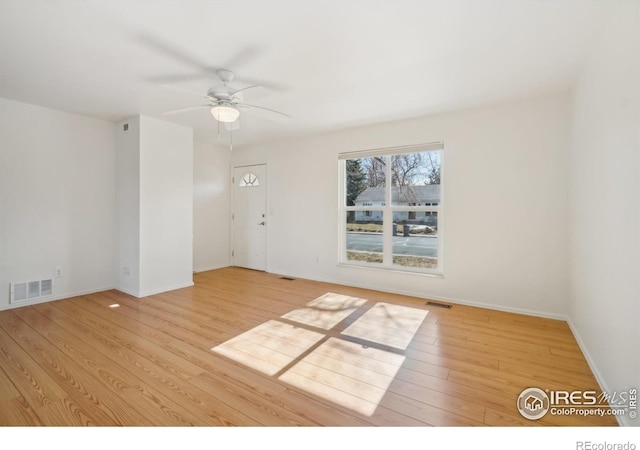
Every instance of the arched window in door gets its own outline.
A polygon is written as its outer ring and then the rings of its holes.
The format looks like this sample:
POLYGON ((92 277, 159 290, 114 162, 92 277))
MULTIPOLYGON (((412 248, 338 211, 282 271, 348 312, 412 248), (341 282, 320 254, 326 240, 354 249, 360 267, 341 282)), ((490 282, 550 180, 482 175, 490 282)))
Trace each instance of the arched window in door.
POLYGON ((246 172, 241 178, 239 182, 239 187, 255 187, 260 185, 259 179, 258 178, 255 174, 251 172, 246 172))

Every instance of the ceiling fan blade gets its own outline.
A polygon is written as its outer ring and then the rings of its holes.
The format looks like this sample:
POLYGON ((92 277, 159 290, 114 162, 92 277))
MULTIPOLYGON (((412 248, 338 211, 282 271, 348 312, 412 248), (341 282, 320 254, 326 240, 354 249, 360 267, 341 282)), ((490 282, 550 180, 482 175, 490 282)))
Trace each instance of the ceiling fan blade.
POLYGON ((183 64, 188 65, 197 69, 203 69, 203 62, 192 57, 183 48, 179 48, 171 44, 166 42, 159 38, 148 34, 138 34, 134 37, 137 42, 162 53, 171 58, 182 62, 183 64))
POLYGON ((290 116, 281 112, 272 109, 254 105, 251 105, 243 103, 236 104, 237 106, 242 108, 253 109, 261 116, 268 119, 286 123, 290 122, 293 118, 290 116))
POLYGON ((263 52, 263 48, 259 46, 255 45, 251 45, 241 49, 233 55, 232 55, 230 59, 226 60, 224 66, 233 68, 236 70, 241 67, 245 67, 246 66, 253 61, 263 52))
POLYGON ((238 94, 241 94, 239 98, 242 101, 251 101, 258 100, 265 97, 269 95, 269 90, 260 85, 255 85, 247 87, 235 91, 230 97, 234 97, 238 94))
POLYGON ((260 85, 271 91, 278 92, 285 92, 290 90, 290 87, 286 85, 280 83, 264 80, 251 78, 239 77, 241 81, 252 84, 256 85, 260 85))
MULTIPOLYGON (((176 82, 215 77, 217 70, 225 67, 236 68, 245 66, 260 56, 263 50, 261 46, 249 46, 242 49, 230 57, 222 67, 213 67, 203 64, 203 61, 191 55, 186 50, 165 41, 162 38, 148 34, 138 34, 133 37, 137 42, 166 56, 182 63, 183 65, 191 67, 195 73, 172 75, 154 79, 157 81, 176 82)), ((276 83, 259 80, 251 80, 242 78, 243 81, 255 85, 262 85, 273 91, 285 91, 289 87, 276 83)))
POLYGON ((204 94, 193 91, 179 87, 170 85, 162 84, 158 84, 159 86, 172 89, 198 96, 206 99, 210 99, 210 97, 204 94))
POLYGON ((169 115, 181 113, 189 111, 196 110, 207 107, 211 109, 211 105, 207 104, 208 105, 201 105, 186 107, 168 111, 161 113, 161 115, 169 115))
POLYGON ((161 76, 157 76, 149 79, 149 81, 154 83, 158 85, 165 85, 168 83, 182 83, 187 82, 204 80, 213 78, 207 70, 203 70, 199 72, 195 71, 188 73, 172 74, 161 76))

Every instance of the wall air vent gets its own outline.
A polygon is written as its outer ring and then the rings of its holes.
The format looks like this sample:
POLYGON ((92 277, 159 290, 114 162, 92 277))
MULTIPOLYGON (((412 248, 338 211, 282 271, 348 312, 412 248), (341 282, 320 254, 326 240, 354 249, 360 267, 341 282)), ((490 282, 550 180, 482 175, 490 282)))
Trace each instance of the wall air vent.
POLYGON ((40 280, 40 293, 42 297, 52 295, 53 291, 53 280, 51 279, 40 280))
POLYGON ((27 299, 27 283, 11 283, 11 295, 10 297, 11 303, 18 301, 23 301, 27 299))
POLYGON ((49 296, 53 294, 53 279, 43 279, 45 280, 30 281, 26 282, 10 283, 10 304, 17 303, 49 296))
POLYGON ((425 304, 429 306, 434 306, 447 309, 451 309, 453 305, 441 303, 439 302, 429 301, 425 304))

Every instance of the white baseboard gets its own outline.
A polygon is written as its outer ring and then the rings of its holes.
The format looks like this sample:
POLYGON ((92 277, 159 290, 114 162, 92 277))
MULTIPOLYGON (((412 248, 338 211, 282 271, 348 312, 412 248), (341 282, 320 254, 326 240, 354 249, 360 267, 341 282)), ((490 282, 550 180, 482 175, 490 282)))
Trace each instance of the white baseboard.
MULTIPOLYGON (((486 303, 439 296, 417 296, 422 298, 456 304, 481 308, 530 316, 556 320, 567 321, 567 315, 550 313, 522 308, 510 307, 486 303)), ((417 297, 416 294, 397 292, 398 294, 417 297)))
POLYGON ((194 286, 193 281, 181 284, 169 286, 161 289, 144 292, 142 293, 127 289, 113 286, 109 286, 101 288, 79 291, 74 291, 36 299, 29 301, 22 301, 18 303, 14 303, 0 306, 0 311, 50 302, 58 300, 73 298, 74 297, 112 290, 117 290, 137 298, 140 298, 173 290, 194 286))
POLYGON ((175 285, 167 286, 163 287, 163 288, 146 291, 140 292, 137 297, 140 298, 171 291, 188 287, 194 286, 193 280, 189 282, 175 285))
MULTIPOLYGON (((570 317, 567 318, 567 322, 588 364, 598 383, 601 390, 605 392, 611 392, 611 391, 596 363, 594 359, 591 355, 585 343, 570 317)), ((616 419, 621 426, 632 426, 629 417, 625 416, 615 416, 616 419)))
POLYGON ((230 264, 221 264, 223 265, 206 266, 195 268, 194 269, 194 273, 198 273, 203 272, 220 269, 228 267, 230 267, 230 264))
POLYGON ((12 309, 27 306, 50 302, 65 299, 67 299, 79 296, 92 294, 106 291, 116 289, 115 287, 111 286, 106 287, 79 291, 68 292, 51 296, 36 299, 29 301, 21 301, 17 303, 13 303, 6 305, 0 306, 0 311, 12 309))
POLYGON ((139 293, 136 291, 124 288, 118 287, 115 288, 115 289, 128 295, 138 298, 140 298, 139 293))
POLYGON ((318 277, 299 276, 294 274, 288 274, 277 272, 278 274, 295 278, 307 279, 332 284, 339 284, 351 287, 366 289, 419 298, 427 300, 431 300, 467 306, 471 306, 480 308, 526 315, 531 316, 566 321, 568 316, 561 314, 551 313, 521 308, 508 307, 500 305, 490 304, 468 300, 440 296, 386 288, 378 286, 366 285, 340 280, 335 280, 325 279, 318 277))

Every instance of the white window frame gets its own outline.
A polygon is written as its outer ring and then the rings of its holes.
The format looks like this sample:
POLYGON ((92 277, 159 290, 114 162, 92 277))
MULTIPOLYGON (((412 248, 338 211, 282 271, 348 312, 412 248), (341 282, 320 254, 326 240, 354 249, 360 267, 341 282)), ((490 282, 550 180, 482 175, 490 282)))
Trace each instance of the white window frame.
POLYGON ((444 142, 434 142, 425 144, 341 153, 338 156, 338 168, 339 194, 338 203, 339 207, 338 218, 339 253, 338 258, 340 266, 369 268, 439 276, 444 276, 444 255, 443 251, 444 233, 444 192, 442 180, 444 180, 444 142), (440 194, 440 199, 437 206, 406 206, 392 205, 391 197, 392 187, 391 167, 390 158, 394 155, 425 152, 426 151, 440 151, 440 171, 441 175, 440 194), (438 263, 436 269, 410 267, 393 264, 393 212, 438 212, 438 245, 437 249, 438 263), (389 160, 385 167, 385 179, 389 181, 385 182, 385 200, 381 206, 346 206, 346 161, 352 159, 370 158, 375 156, 386 156, 389 160), (347 213, 351 211, 381 211, 383 215, 383 263, 372 263, 347 259, 346 240, 347 235, 346 228, 347 213))

